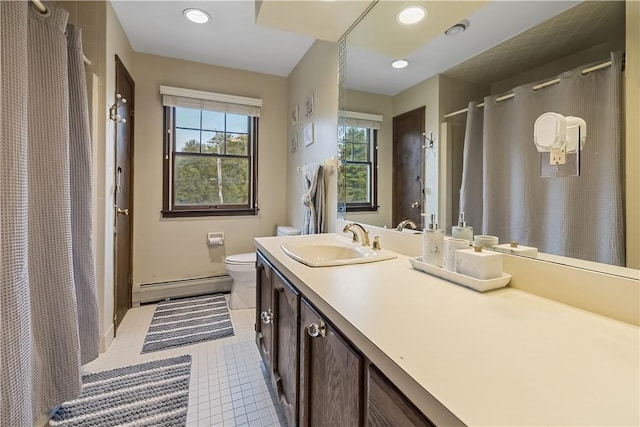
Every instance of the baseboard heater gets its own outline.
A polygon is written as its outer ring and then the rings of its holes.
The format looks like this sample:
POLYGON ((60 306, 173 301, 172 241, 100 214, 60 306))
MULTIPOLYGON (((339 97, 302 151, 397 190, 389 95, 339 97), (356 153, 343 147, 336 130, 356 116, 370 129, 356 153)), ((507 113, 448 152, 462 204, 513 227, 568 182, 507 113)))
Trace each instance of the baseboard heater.
POLYGON ((133 286, 132 295, 132 303, 133 307, 139 307, 141 304, 176 298, 200 295, 217 292, 230 292, 233 279, 228 275, 213 276, 170 281, 138 284, 133 286))

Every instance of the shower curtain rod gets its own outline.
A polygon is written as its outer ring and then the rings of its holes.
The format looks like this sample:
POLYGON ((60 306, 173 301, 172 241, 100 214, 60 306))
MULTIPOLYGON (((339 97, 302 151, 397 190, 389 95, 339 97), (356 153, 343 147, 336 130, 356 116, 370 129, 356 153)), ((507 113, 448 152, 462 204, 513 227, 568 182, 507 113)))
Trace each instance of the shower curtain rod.
MULTIPOLYGON (((47 12, 47 7, 39 0, 31 0, 32 4, 36 7, 41 14, 46 14, 47 12)), ((84 62, 85 65, 89 66, 92 64, 90 60, 83 54, 83 58, 84 62)))
MULTIPOLYGON (((591 72, 608 67, 613 63, 610 60, 587 68, 581 71, 581 75, 585 75, 591 72)), ((532 90, 535 91, 543 88, 549 86, 559 83, 561 79, 557 78, 539 84, 532 87, 532 90)), ((464 108, 444 115, 444 118, 447 118, 468 112, 468 108, 464 108)), ((514 97, 516 95, 512 92, 496 98, 494 102, 500 102, 514 97)), ((484 101, 476 106, 479 108, 483 107, 485 105, 484 101)))

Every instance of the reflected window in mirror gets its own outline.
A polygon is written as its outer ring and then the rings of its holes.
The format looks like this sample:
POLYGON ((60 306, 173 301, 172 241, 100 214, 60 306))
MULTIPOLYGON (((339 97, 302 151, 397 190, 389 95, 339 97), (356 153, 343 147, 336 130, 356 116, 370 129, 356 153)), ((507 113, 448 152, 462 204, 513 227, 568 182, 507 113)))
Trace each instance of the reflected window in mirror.
POLYGON ((338 145, 342 165, 341 169, 346 185, 341 188, 340 200, 346 201, 346 212, 369 211, 377 210, 377 146, 378 130, 370 127, 353 126, 347 125, 341 128, 338 145))

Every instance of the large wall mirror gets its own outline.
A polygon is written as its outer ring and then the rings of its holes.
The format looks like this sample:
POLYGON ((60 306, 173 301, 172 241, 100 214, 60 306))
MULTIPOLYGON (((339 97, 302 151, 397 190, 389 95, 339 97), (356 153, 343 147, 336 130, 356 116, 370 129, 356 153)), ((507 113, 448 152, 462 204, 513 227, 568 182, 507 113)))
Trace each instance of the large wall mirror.
MULTIPOLYGON (((625 141, 624 66, 625 50, 633 47, 626 46, 625 1, 380 1, 375 3, 342 40, 340 64, 339 135, 338 218, 393 229, 403 220, 412 220, 418 230, 424 226, 425 214, 435 213, 440 227, 450 234, 462 209, 475 234, 497 235, 503 244, 515 240, 520 245, 541 248, 538 258, 637 278, 638 271, 627 267, 626 241, 640 238, 629 233, 624 221, 639 221, 636 210, 626 209, 625 187, 639 183, 625 182, 625 151, 639 141, 625 141), (586 140, 583 149, 565 152, 577 170, 551 164, 551 154, 538 151, 534 142, 534 120, 548 111, 563 117, 584 116, 586 140), (416 24, 404 23, 401 11, 408 6, 418 7, 408 17, 426 15, 416 24)), ((632 259, 628 266, 638 268, 632 259)))

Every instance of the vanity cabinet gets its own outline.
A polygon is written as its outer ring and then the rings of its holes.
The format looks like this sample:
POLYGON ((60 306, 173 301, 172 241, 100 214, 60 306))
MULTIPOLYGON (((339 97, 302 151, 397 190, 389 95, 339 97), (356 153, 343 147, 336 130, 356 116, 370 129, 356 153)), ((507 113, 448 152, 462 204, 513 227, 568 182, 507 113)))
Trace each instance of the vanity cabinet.
POLYGON ((316 425, 325 426, 361 426, 362 408, 361 398, 362 394, 362 379, 363 357, 345 341, 326 319, 317 312, 303 299, 301 304, 300 351, 301 370, 300 375, 300 426, 316 425))
POLYGON ((391 427, 400 426, 407 427, 411 426, 422 427, 428 427, 435 426, 428 419, 424 417, 420 411, 398 391, 396 387, 374 366, 369 364, 367 368, 367 398, 366 425, 373 427, 391 427))
POLYGON ((298 329, 300 300, 297 292, 275 269, 272 276, 272 285, 273 289, 272 298, 273 305, 272 309, 274 314, 272 324, 273 328, 272 357, 272 365, 271 380, 278 399, 282 407, 289 426, 295 426, 297 421, 299 372, 298 329))
POLYGON ((299 357, 298 344, 299 298, 298 293, 277 270, 273 269, 261 254, 258 254, 256 268, 256 343, 272 385, 290 427, 297 425, 298 409, 299 357))
POLYGON ((256 343, 278 401, 290 427, 315 425, 348 427, 371 426, 433 426, 430 422, 409 402, 383 374, 376 368, 332 325, 331 320, 318 311, 295 287, 258 252, 256 267, 256 343))
POLYGON ((273 317, 272 304, 272 284, 271 282, 273 271, 271 267, 261 254, 258 254, 256 264, 256 321, 255 325, 256 337, 256 343, 267 372, 271 372, 272 334, 272 321, 273 317))

